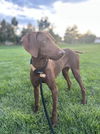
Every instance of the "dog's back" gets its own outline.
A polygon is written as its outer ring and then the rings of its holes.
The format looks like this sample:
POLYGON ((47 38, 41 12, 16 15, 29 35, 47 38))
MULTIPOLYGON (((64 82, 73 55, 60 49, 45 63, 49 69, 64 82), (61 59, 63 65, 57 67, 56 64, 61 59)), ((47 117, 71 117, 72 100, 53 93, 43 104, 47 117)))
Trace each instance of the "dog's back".
POLYGON ((53 72, 55 77, 57 77, 57 76, 64 68, 79 69, 79 55, 75 52, 69 49, 64 49, 65 53, 64 56, 63 56, 58 60, 57 61, 53 60, 49 60, 48 62, 47 71, 48 69, 51 70, 51 72, 53 72))

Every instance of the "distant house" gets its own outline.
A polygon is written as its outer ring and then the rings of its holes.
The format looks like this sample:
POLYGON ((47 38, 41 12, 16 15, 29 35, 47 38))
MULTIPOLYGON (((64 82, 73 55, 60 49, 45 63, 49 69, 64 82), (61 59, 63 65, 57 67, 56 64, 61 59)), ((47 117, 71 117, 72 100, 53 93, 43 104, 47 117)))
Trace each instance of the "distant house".
POLYGON ((100 43, 100 37, 97 37, 94 42, 95 43, 100 43))

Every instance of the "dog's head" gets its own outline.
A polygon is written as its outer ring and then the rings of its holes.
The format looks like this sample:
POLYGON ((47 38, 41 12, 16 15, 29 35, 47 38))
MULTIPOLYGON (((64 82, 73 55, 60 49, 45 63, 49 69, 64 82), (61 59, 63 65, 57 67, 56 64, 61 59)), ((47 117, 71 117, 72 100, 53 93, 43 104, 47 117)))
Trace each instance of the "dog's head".
POLYGON ((24 36, 22 38, 23 45, 26 51, 30 53, 33 57, 38 58, 36 57, 41 56, 49 58, 56 60, 60 58, 64 53, 64 51, 59 48, 56 44, 52 36, 47 32, 34 32, 27 34, 24 36))

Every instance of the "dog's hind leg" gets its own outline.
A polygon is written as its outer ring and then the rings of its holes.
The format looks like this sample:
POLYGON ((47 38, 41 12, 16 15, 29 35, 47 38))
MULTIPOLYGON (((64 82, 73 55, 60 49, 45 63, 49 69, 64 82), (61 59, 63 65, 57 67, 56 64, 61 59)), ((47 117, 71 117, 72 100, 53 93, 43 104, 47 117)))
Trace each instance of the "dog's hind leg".
POLYGON ((81 79, 80 73, 79 69, 76 69, 74 68, 73 67, 72 72, 75 78, 79 84, 80 87, 82 92, 82 104, 86 104, 86 90, 81 79))
POLYGON ((68 66, 66 69, 65 67, 62 71, 62 73, 64 77, 67 82, 68 88, 70 90, 72 83, 71 85, 71 81, 68 73, 69 69, 68 66))

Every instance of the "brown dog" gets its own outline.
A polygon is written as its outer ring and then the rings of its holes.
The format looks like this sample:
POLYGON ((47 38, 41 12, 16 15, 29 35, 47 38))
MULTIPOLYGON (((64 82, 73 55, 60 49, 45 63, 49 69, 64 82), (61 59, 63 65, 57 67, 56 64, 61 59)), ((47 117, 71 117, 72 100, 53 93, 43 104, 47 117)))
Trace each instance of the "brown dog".
MULTIPOLYGON (((64 49, 64 52, 55 46, 55 43, 50 34, 41 32, 38 32, 36 33, 27 34, 23 39, 23 44, 25 48, 32 56, 32 65, 37 69, 41 69, 42 67, 42 70, 46 76, 45 78, 42 78, 44 83, 46 83, 51 90, 52 94, 53 103, 52 116, 52 124, 55 125, 57 121, 57 108, 58 94, 58 90, 55 81, 55 79, 60 72, 62 71, 64 77, 67 82, 69 90, 71 87, 71 82, 68 73, 69 69, 71 69, 74 76, 79 84, 80 87, 82 92, 82 103, 85 104, 86 102, 85 93, 85 89, 82 82, 80 75, 79 68, 79 57, 77 53, 69 49, 64 49), (37 47, 38 45, 38 49, 35 48, 35 46, 37 47), (38 54, 36 54, 37 52, 38 50, 38 54), (42 45, 42 49, 41 47, 42 45)), ((38 111, 39 105, 39 77, 41 77, 37 74, 31 69, 30 76, 31 81, 34 88, 35 107, 34 108, 35 112, 38 111)))

